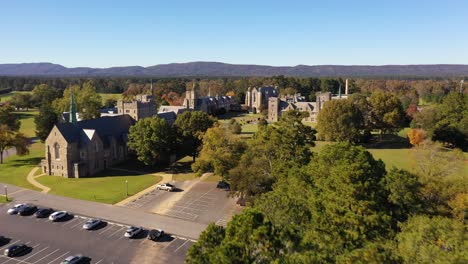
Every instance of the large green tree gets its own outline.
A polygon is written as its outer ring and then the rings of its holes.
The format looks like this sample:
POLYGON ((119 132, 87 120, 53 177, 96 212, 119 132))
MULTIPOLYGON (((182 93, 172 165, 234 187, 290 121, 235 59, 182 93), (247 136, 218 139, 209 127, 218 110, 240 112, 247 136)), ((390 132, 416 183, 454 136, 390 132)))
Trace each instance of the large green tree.
POLYGON ((187 111, 177 116, 177 118, 174 124, 176 128, 178 133, 181 137, 181 140, 188 151, 193 158, 194 161, 200 150, 201 145, 203 137, 206 131, 216 123, 216 119, 210 116, 206 113, 201 111, 187 111))
POLYGON ((369 116, 372 127, 381 131, 381 135, 385 133, 392 132, 402 128, 405 124, 405 113, 403 109, 402 105, 398 97, 394 93, 382 92, 378 91, 373 93, 369 98, 370 110, 370 114, 369 116))
POLYGON ((234 135, 227 129, 222 126, 215 126, 207 130, 203 138, 203 145, 198 158, 194 164, 193 162, 192 169, 196 172, 202 173, 205 172, 212 171, 217 175, 225 178, 228 176, 229 170, 236 166, 242 154, 246 148, 246 143, 236 136, 234 135))
POLYGON ((62 96, 62 91, 56 88, 50 86, 46 84, 39 84, 41 85, 36 85, 32 91, 32 100, 36 106, 39 106, 46 103, 49 104, 55 100, 56 99, 62 96))
POLYGON ((326 103, 323 108, 319 113, 316 127, 319 137, 328 141, 342 141, 357 142, 361 140, 362 136, 361 132, 364 127, 364 119, 362 114, 358 107, 350 100, 332 100, 326 103))
POLYGON ((0 164, 3 163, 3 154, 6 149, 11 148, 16 148, 16 154, 21 156, 30 153, 28 148, 29 144, 29 139, 21 133, 11 129, 11 128, 4 124, 0 124, 0 164))
POLYGON ((397 254, 402 258, 404 263, 468 263, 468 249, 466 225, 462 222, 444 217, 437 216, 433 217, 425 216, 414 216, 401 226, 401 232, 397 236, 397 254))
POLYGON ((33 104, 32 101, 32 97, 30 93, 17 93, 16 95, 15 93, 11 99, 11 103, 16 106, 16 108, 29 110, 29 108, 31 108, 33 104))
POLYGON ((15 110, 13 106, 7 103, 6 105, 0 106, 0 124, 8 126, 11 130, 18 131, 20 127, 20 122, 18 116, 19 115, 14 114, 14 110, 15 110))
POLYGON ((163 119, 156 116, 140 120, 130 128, 128 144, 128 147, 135 152, 139 160, 148 165, 153 165, 162 162, 167 163, 176 146, 176 139, 174 129, 163 119))
POLYGON ((36 126, 36 130, 35 131, 38 138, 43 142, 44 142, 53 128, 56 123, 57 123, 58 119, 57 113, 55 112, 50 103, 43 103, 39 108, 39 114, 33 118, 36 126))
POLYGON ((69 111, 70 107, 70 103, 71 93, 73 93, 75 97, 75 102, 76 102, 78 111, 80 115, 81 119, 86 120, 100 117, 100 110, 102 106, 102 99, 100 95, 96 92, 96 88, 93 86, 91 82, 85 82, 82 87, 77 85, 72 86, 64 90, 62 98, 56 99, 53 103, 54 108, 57 113, 60 114, 65 111, 69 111))

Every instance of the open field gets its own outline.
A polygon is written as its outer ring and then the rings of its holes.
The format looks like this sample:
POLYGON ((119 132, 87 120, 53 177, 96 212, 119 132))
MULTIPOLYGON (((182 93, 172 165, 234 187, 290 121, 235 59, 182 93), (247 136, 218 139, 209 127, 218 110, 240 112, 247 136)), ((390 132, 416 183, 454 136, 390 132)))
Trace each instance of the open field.
POLYGON ((119 202, 127 197, 126 190, 126 181, 128 181, 128 195, 130 196, 135 194, 160 181, 162 177, 149 174, 137 174, 109 169, 98 174, 98 175, 88 178, 71 179, 55 176, 42 176, 36 179, 37 181, 46 186, 51 188, 50 193, 67 197, 104 203, 113 204, 119 202))
POLYGON ((14 94, 27 93, 33 93, 30 91, 11 91, 13 92, 2 94, 0 94, 0 102, 4 102, 8 101, 12 98, 14 94))
POLYGON ((122 99, 122 94, 103 93, 99 93, 99 95, 100 95, 102 99, 102 103, 103 103, 108 99, 112 98, 113 99, 118 100, 122 99))
POLYGON ((5 195, 0 195, 0 205, 2 203, 6 203, 11 201, 9 199, 7 202, 6 197, 5 195))
POLYGON ((20 131, 28 137, 34 137, 36 136, 35 132, 35 128, 34 117, 40 112, 32 110, 30 111, 19 111, 14 114, 18 115, 21 123, 20 131))
POLYGON ((25 156, 20 156, 14 155, 4 160, 4 164, 0 164, 0 182, 8 183, 14 185, 35 190, 39 190, 31 185, 26 179, 28 174, 33 168, 39 164, 44 155, 44 144, 38 142, 30 145, 30 153, 25 156))

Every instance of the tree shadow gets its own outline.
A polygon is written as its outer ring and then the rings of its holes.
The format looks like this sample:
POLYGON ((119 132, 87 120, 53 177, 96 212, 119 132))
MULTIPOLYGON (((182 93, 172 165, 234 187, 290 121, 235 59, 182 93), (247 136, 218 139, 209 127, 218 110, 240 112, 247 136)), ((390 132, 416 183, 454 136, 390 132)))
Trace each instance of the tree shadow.
POLYGON ((40 163, 40 161, 44 158, 40 157, 34 157, 32 158, 22 158, 8 161, 8 165, 13 167, 32 166, 34 166, 40 163))
POLYGON ((376 135, 371 139, 369 143, 363 143, 362 146, 368 149, 404 149, 411 148, 411 144, 409 142, 407 138, 404 138, 397 135, 389 134, 385 134, 387 135, 383 135, 381 140, 380 141, 380 136, 376 135))

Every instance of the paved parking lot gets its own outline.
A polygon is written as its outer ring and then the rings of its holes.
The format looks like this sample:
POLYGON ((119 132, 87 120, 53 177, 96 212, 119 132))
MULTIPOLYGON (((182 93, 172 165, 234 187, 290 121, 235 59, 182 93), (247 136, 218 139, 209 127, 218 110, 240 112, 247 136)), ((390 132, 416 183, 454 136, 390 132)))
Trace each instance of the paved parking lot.
POLYGON ((30 252, 19 257, 11 258, 0 256, 0 263, 47 264, 59 263, 71 255, 82 254, 90 258, 90 263, 166 263, 168 259, 172 263, 184 263, 185 254, 194 241, 189 239, 173 236, 166 236, 159 242, 150 241, 146 239, 147 231, 141 233, 136 239, 130 239, 123 237, 127 226, 118 223, 108 222, 91 231, 83 230, 82 226, 88 219, 87 217, 75 215, 65 221, 53 222, 47 219, 38 219, 32 216, 9 215, 5 213, 8 207, 0 204, 0 234, 10 239, 8 244, 0 245, 0 253, 11 244, 24 243, 30 247, 30 252))
POLYGON ((225 226, 233 214, 240 212, 242 209, 235 204, 236 199, 228 197, 228 191, 216 188, 216 182, 206 182, 195 180, 190 181, 180 182, 174 183, 177 188, 176 192, 168 192, 160 190, 154 190, 139 198, 124 205, 130 208, 186 220, 205 224, 214 223, 225 226))

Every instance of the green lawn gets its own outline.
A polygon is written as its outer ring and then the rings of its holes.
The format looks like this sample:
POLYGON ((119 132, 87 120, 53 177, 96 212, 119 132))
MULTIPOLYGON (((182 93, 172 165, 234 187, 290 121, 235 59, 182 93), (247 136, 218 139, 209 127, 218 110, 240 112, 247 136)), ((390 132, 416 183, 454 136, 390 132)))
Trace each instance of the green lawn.
POLYGON ((122 94, 103 93, 99 93, 99 95, 100 95, 102 99, 102 103, 104 103, 107 99, 111 98, 117 100, 117 101, 121 99, 122 99, 122 94))
POLYGON ((199 177, 195 174, 197 173, 179 173, 177 174, 173 174, 173 180, 176 181, 183 181, 192 180, 197 178, 199 177))
POLYGON ((35 130, 34 116, 38 115, 38 111, 32 110, 31 111, 27 111, 15 112, 16 115, 18 115, 21 123, 20 131, 28 137, 36 137, 35 130))
POLYGON ((84 200, 94 201, 104 203, 113 204, 127 198, 126 191, 126 181, 128 181, 128 189, 129 195, 133 195, 160 181, 162 177, 148 174, 140 175, 113 170, 106 170, 96 176, 90 178, 70 179, 57 176, 42 176, 36 179, 40 183, 51 188, 50 193, 63 196, 84 200))
POLYGON ((6 183, 18 186, 35 190, 39 190, 31 185, 26 179, 28 174, 33 168, 39 164, 41 160, 44 156, 44 144, 38 142, 31 145, 29 155, 23 156, 19 156, 15 155, 8 158, 4 160, 4 164, 0 164, 0 182, 6 183))
POLYGON ((11 201, 11 199, 10 197, 8 201, 7 202, 5 195, 0 195, 0 205, 2 203, 6 203, 11 201))
POLYGON ((14 94, 27 93, 33 93, 30 91, 12 91, 12 92, 4 94, 0 94, 0 102, 4 102, 8 101, 12 98, 14 94))

